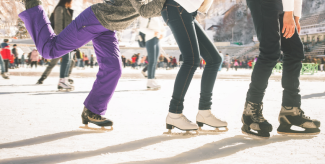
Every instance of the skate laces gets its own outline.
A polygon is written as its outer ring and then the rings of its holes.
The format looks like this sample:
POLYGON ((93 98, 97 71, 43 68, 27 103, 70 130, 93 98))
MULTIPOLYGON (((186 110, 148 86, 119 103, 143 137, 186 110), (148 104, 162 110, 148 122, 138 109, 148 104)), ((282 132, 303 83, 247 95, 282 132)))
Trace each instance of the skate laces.
POLYGON ((302 118, 309 119, 311 118, 305 115, 303 110, 300 108, 298 108, 300 112, 300 115, 302 118))
POLYGON ((264 122, 265 120, 265 119, 262 113, 263 109, 263 105, 261 102, 260 104, 254 103, 249 102, 249 104, 250 104, 252 108, 250 110, 252 111, 253 115, 253 119, 258 122, 264 122))
POLYGON ((183 121, 184 119, 185 121, 190 123, 191 121, 188 119, 183 115, 182 117, 183 121))
POLYGON ((92 118, 98 120, 105 120, 105 117, 100 116, 102 115, 93 114, 89 116, 92 118))

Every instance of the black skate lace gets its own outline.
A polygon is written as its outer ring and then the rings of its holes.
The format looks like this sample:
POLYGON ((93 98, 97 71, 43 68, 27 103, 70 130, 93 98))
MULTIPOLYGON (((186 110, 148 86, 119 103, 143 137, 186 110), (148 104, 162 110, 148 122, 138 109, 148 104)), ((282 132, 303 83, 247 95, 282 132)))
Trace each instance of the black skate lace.
POLYGON ((249 104, 253 107, 251 108, 253 115, 253 119, 256 121, 260 122, 264 122, 265 120, 265 119, 262 113, 263 109, 263 105, 262 103, 260 104, 255 103, 251 103, 249 104))
POLYGON ((105 120, 105 118, 100 115, 95 114, 91 114, 90 117, 97 120, 105 120))
POLYGON ((300 112, 300 115, 302 118, 309 119, 311 118, 309 117, 305 115, 304 116, 304 111, 300 108, 298 108, 300 112))

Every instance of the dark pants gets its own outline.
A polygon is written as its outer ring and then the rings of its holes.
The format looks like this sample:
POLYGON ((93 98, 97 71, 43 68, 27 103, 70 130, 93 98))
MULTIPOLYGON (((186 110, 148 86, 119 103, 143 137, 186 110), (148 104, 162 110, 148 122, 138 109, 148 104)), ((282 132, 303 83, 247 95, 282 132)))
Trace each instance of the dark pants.
POLYGON ((70 77, 71 74, 75 64, 75 61, 74 60, 70 60, 71 64, 70 62, 69 71, 69 72, 67 76, 68 77, 70 77))
POLYGON ((283 16, 284 14, 281 0, 247 0, 247 4, 251 11, 257 35, 260 42, 260 54, 256 63, 252 74, 250 87, 248 91, 246 101, 250 101, 254 103, 258 103, 262 102, 268 83, 268 80, 276 63, 280 56, 282 50, 284 55, 283 64, 282 87, 284 88, 283 93, 282 106, 289 106, 300 107, 301 101, 301 96, 299 93, 299 81, 300 71, 302 66, 301 62, 304 58, 303 45, 296 30, 295 34, 291 38, 287 39, 284 38, 282 33, 283 21, 283 16))
POLYGON ((8 59, 4 59, 3 62, 4 60, 5 68, 5 72, 8 72, 8 70, 10 62, 8 59))
POLYGON ((147 41, 146 42, 146 47, 148 56, 148 79, 154 79, 155 77, 155 76, 157 61, 160 52, 159 39, 156 37, 155 37, 147 41))
POLYGON ((222 59, 213 43, 204 32, 203 28, 199 24, 195 19, 197 12, 192 13, 188 13, 186 10, 173 0, 167 0, 163 9, 162 10, 162 16, 167 25, 169 26, 177 42, 181 52, 183 56, 184 62, 180 68, 176 78, 174 86, 174 90, 170 104, 169 111, 173 113, 182 113, 184 98, 189 86, 195 71, 200 63, 200 54, 206 62, 206 66, 203 72, 201 83, 201 90, 199 106, 199 110, 207 110, 211 109, 212 101, 212 93, 214 85, 217 75, 220 64, 222 59))
POLYGON ((37 67, 37 61, 32 61, 31 64, 31 68, 32 68, 34 64, 36 69, 37 67))
POLYGON ((18 67, 19 65, 19 59, 16 57, 14 61, 15 65, 15 67, 18 67))
MULTIPOLYGON (((69 76, 69 69, 71 65, 70 64, 70 53, 67 54, 63 56, 62 57, 60 68, 60 78, 64 78, 69 76)), ((46 79, 49 75, 54 67, 55 67, 60 59, 61 58, 55 58, 57 59, 52 59, 48 66, 47 66, 45 71, 43 72, 42 77, 42 78, 46 79)))

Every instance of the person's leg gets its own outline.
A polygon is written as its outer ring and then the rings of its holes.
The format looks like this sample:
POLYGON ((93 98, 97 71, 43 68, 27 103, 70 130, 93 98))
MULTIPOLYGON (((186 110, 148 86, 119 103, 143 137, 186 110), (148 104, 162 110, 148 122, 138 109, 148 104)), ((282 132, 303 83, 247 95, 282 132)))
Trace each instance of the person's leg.
POLYGON ((8 72, 9 64, 9 60, 4 60, 5 66, 5 72, 8 72))
POLYGON ((264 96, 265 90, 267 88, 268 80, 276 63, 280 56, 280 34, 281 32, 279 26, 279 14, 283 12, 281 0, 247 0, 248 7, 250 8, 257 36, 260 42, 260 48, 259 46, 260 53, 259 57, 255 65, 252 73, 250 86, 247 95, 243 113, 242 118, 243 125, 241 130, 245 134, 268 138, 270 137, 270 133, 273 128, 271 124, 264 118, 262 110, 263 110, 263 105, 262 101, 264 96))
POLYGON ((99 35, 104 31, 99 30, 103 27, 97 19, 95 15, 90 7, 85 10, 68 26, 58 35, 55 34, 52 28, 46 12, 44 11, 42 6, 34 6, 36 7, 30 8, 19 14, 19 16, 25 24, 26 28, 31 36, 37 48, 42 56, 47 59, 51 59, 60 57, 70 52, 75 49, 80 47, 99 35))
POLYGON ((151 39, 147 41, 146 42, 146 46, 148 61, 148 79, 154 79, 153 71, 154 67, 155 51, 155 43, 156 41, 154 37, 153 39, 151 39))
POLYGON ((71 74, 74 66, 75 65, 75 61, 73 60, 71 60, 71 63, 69 68, 69 72, 67 77, 70 77, 71 74))
MULTIPOLYGON (((282 36, 281 39, 281 47, 284 55, 283 62, 283 66, 282 85, 284 89, 283 91, 282 106, 280 111, 279 118, 280 125, 277 129, 278 134, 301 134, 314 135, 319 134, 320 130, 320 120, 312 119, 304 114, 304 112, 301 108, 301 98, 299 86, 300 82, 299 79, 302 66, 301 62, 304 58, 303 45, 299 36, 297 29, 295 29, 295 33, 292 37, 287 39, 282 36), (292 125, 300 127, 304 129, 304 131, 291 129, 292 125)), ((281 30, 283 27, 283 14, 281 14, 279 19, 281 30)))
MULTIPOLYGON (((300 79, 300 72, 302 67, 302 63, 301 62, 304 58, 303 45, 300 38, 298 33, 296 29, 295 34, 290 38, 287 39, 282 36, 281 39, 281 48, 283 52, 284 56, 283 61, 283 69, 282 82, 282 86, 284 89, 283 91, 282 106, 287 106, 300 107, 301 103, 301 95, 299 94, 300 90, 299 86, 300 84, 299 77, 300 79)), ((279 18, 280 26, 281 31, 282 31, 283 25, 283 14, 281 14, 279 18)))
POLYGON ((97 78, 94 83, 93 87, 85 101, 84 104, 87 109, 96 114, 104 115, 107 109, 107 105, 112 97, 122 72, 122 63, 119 49, 118 40, 116 37, 115 32, 107 30, 107 31, 102 33, 97 37, 92 40, 93 42, 97 58, 99 65, 99 71, 97 74, 97 78))
POLYGON ((54 58, 56 59, 52 59, 49 64, 46 68, 41 77, 42 79, 43 77, 43 80, 47 78, 51 72, 52 70, 57 64, 60 59, 61 58, 54 58))
POLYGON ((162 11, 162 15, 165 21, 170 28, 175 38, 181 52, 183 54, 184 62, 179 71, 175 80, 174 89, 171 102, 170 101, 169 111, 170 113, 181 114, 184 107, 183 104, 185 95, 191 82, 193 76, 195 71, 199 65, 200 60, 199 55, 199 49, 197 36, 193 20, 194 20, 193 16, 175 2, 175 4, 167 5, 162 11))
POLYGON ((63 56, 62 57, 61 63, 60 66, 60 78, 63 78, 67 77, 69 71, 70 59, 70 53, 67 54, 63 56))
POLYGON ((218 52, 217 48, 214 45, 214 44, 205 33, 203 28, 201 27, 197 21, 195 21, 195 27, 199 45, 200 49, 200 54, 206 62, 206 66, 203 72, 202 76, 201 85, 201 89, 199 107, 200 110, 209 110, 211 109, 212 101, 212 95, 215 82, 220 64, 221 64, 221 57, 218 52))
POLYGON ((0 56, 0 62, 1 74, 5 73, 5 64, 1 55, 0 56))
POLYGON ((159 40, 160 39, 156 38, 155 51, 155 55, 152 57, 154 57, 153 62, 154 62, 152 72, 153 70, 153 76, 155 79, 156 68, 157 64, 157 60, 160 53, 160 45, 159 40))
POLYGON ((282 9, 282 1, 280 0, 269 1, 265 0, 255 1, 257 0, 248 0, 247 2, 252 14, 256 32, 258 38, 260 42, 260 48, 259 46, 260 54, 256 63, 252 73, 250 86, 247 95, 246 101, 257 103, 261 103, 263 99, 268 83, 268 80, 271 74, 273 69, 277 62, 277 60, 280 56, 280 34, 281 32, 279 28, 279 14, 282 9))

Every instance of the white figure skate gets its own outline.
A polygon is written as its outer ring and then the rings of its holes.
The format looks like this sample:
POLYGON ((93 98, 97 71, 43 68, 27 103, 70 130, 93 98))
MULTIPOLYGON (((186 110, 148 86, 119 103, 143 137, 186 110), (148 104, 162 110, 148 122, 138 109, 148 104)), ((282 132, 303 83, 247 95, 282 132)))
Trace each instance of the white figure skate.
POLYGON ((177 114, 171 113, 169 112, 166 119, 166 128, 169 130, 163 134, 172 135, 185 135, 183 136, 190 135, 198 135, 198 126, 194 123, 193 123, 186 118, 183 114, 177 114), (186 131, 186 133, 172 133, 171 130, 175 127, 181 130, 186 131), (191 133, 190 131, 194 131, 196 133, 191 133))
POLYGON ((212 114, 211 110, 199 110, 199 111, 196 117, 196 121, 199 127, 199 132, 208 133, 226 132, 228 131, 227 124, 227 122, 225 121, 223 121, 217 118, 212 114), (217 128, 214 130, 202 130, 201 127, 203 127, 204 124, 212 127, 217 128))

